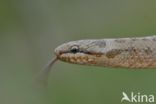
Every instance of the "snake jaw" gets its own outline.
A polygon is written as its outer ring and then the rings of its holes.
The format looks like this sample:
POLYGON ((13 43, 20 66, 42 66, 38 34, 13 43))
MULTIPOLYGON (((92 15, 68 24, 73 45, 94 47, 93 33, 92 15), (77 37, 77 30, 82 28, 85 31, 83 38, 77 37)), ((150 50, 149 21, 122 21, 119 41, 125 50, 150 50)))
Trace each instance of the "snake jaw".
POLYGON ((58 58, 59 60, 70 63, 77 64, 83 64, 81 65, 85 64, 88 65, 86 64, 91 65, 95 65, 97 60, 97 56, 93 55, 89 55, 82 53, 70 54, 72 53, 64 53, 58 56, 58 58))

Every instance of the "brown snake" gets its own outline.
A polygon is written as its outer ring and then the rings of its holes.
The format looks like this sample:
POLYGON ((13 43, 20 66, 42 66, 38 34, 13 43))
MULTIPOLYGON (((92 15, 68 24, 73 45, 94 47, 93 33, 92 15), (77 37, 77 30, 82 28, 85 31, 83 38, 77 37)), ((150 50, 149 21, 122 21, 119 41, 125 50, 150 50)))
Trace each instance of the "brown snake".
POLYGON ((45 76, 50 70, 50 68, 52 65, 56 60, 60 60, 66 62, 76 64, 88 65, 92 65, 106 67, 110 66, 112 67, 116 67, 135 68, 156 68, 156 36, 148 36, 146 37, 125 38, 105 39, 93 39, 83 40, 73 41, 66 43, 63 44, 59 46, 55 49, 56 58, 49 63, 42 71, 41 74, 45 76), (43 73, 44 71, 44 75, 43 73))

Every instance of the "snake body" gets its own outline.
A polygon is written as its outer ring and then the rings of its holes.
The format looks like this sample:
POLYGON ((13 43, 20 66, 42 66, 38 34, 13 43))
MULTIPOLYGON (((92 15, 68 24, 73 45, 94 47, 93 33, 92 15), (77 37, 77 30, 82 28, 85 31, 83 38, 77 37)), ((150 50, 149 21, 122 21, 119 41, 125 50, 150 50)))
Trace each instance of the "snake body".
POLYGON ((58 59, 65 62, 77 64, 88 65, 92 65, 106 67, 108 66, 113 67, 117 67, 136 68, 155 68, 156 66, 156 36, 147 36, 145 37, 122 38, 106 39, 91 39, 74 41, 68 42, 63 44, 59 46, 55 49, 55 53, 58 59))
POLYGON ((55 51, 56 57, 48 63, 44 69, 42 70, 37 78, 38 81, 43 83, 45 85, 47 82, 48 75, 50 71, 53 64, 58 60, 60 60, 66 62, 75 64, 88 65, 92 65, 106 67, 115 67, 134 68, 156 68, 156 36, 148 36, 146 37, 124 38, 104 39, 91 39, 74 41, 68 42, 61 45, 56 48, 55 51))

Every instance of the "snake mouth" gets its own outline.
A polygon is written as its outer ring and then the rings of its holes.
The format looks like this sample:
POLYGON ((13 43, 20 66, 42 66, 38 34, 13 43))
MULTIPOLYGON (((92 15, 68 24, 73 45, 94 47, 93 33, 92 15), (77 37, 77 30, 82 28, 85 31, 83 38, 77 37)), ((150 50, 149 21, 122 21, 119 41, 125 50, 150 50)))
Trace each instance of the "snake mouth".
POLYGON ((67 49, 63 49, 59 47, 55 49, 55 54, 59 60, 70 63, 79 64, 86 64, 93 65, 97 63, 98 58, 100 58, 103 54, 104 53, 89 52, 85 50, 79 49, 76 48, 78 47, 75 47, 71 50, 67 49))
POLYGON ((93 55, 86 54, 82 53, 70 54, 72 53, 65 53, 63 54, 59 54, 61 55, 57 56, 59 60, 70 63, 79 64, 87 64, 92 65, 96 64, 97 60, 97 56, 93 55))

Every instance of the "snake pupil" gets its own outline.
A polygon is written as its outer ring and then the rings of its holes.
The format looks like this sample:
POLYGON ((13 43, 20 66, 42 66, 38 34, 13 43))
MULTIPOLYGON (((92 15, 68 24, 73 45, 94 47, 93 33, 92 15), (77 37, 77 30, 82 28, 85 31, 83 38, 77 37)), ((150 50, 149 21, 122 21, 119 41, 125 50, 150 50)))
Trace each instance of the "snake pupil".
POLYGON ((76 46, 75 46, 71 48, 70 52, 74 53, 74 54, 78 52, 79 52, 79 48, 76 46))

